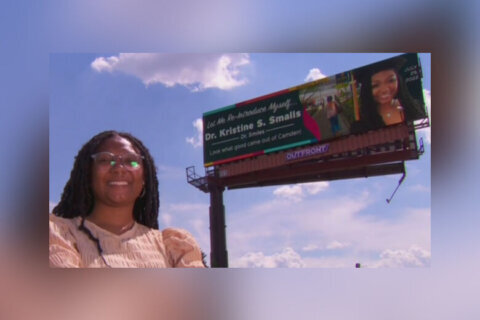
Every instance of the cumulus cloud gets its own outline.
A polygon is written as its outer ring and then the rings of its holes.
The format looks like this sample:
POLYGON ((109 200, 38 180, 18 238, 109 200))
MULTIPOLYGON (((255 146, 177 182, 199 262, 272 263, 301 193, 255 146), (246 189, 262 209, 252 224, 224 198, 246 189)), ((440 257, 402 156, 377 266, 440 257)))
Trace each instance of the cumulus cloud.
POLYGON ((317 182, 307 183, 301 184, 301 186, 308 194, 313 195, 318 194, 318 193, 326 190, 329 186, 329 182, 325 181, 319 181, 321 182, 317 182))
MULTIPOLYGON (((380 264, 382 252, 384 258, 392 254, 389 250, 407 250, 414 244, 426 250, 430 249, 430 208, 406 208, 386 214, 378 214, 386 209, 384 204, 377 206, 377 194, 358 189, 354 192, 347 192, 341 196, 322 196, 310 197, 303 191, 305 197, 302 201, 296 202, 278 198, 243 208, 237 213, 234 208, 230 208, 229 213, 230 219, 228 224, 231 228, 228 236, 229 244, 229 254, 236 262, 240 256, 245 258, 248 252, 251 259, 263 257, 257 252, 275 252, 279 244, 283 247, 296 245, 297 251, 303 255, 302 260, 305 267, 318 267, 333 266, 353 267, 356 261, 368 267, 375 266, 387 266, 387 261, 380 264)), ((290 196, 294 196, 300 192, 289 187, 290 196)), ((249 197, 249 192, 245 191, 244 197, 249 197)))
POLYGON ((105 57, 98 57, 91 64, 92 69, 98 72, 120 72, 134 76, 138 78, 146 85, 151 85, 156 83, 160 83, 167 87, 172 87, 176 85, 181 85, 186 87, 193 91, 201 91, 210 88, 217 88, 223 90, 229 90, 247 83, 246 79, 241 77, 241 67, 250 64, 250 58, 248 54, 173 54, 151 53, 121 53, 117 56, 105 57))
POLYGON ((383 251, 380 255, 381 260, 372 267, 426 267, 430 265, 430 261, 431 255, 430 251, 428 251, 418 246, 413 246, 406 250, 398 249, 400 250, 390 250, 390 249, 383 251))
POLYGON ((233 267, 250 268, 279 268, 283 267, 294 268, 299 268, 306 267, 300 255, 294 251, 291 247, 285 247, 282 252, 278 253, 268 256, 261 252, 250 252, 246 254, 240 258, 234 263, 233 267))
POLYGON ((312 68, 309 72, 304 81, 308 82, 321 79, 327 77, 319 70, 321 69, 316 68, 312 68))
POLYGON ((298 202, 305 198, 308 195, 314 195, 326 190, 329 186, 329 182, 322 181, 318 182, 307 183, 292 185, 283 186, 276 188, 273 192, 274 195, 280 198, 294 202, 298 202))
POLYGON ((297 202, 301 201, 304 196, 302 188, 300 185, 295 185, 291 186, 287 185, 288 186, 282 186, 278 188, 276 188, 273 192, 274 195, 278 197, 293 201, 293 202, 297 202))
POLYGON ((198 148, 203 146, 203 123, 202 119, 198 118, 192 123, 194 128, 196 131, 196 135, 189 137, 186 138, 186 142, 190 144, 195 148, 198 148))
POLYGON ((106 71, 110 72, 114 71, 115 66, 119 63, 119 57, 113 56, 111 57, 106 57, 108 58, 100 57, 96 59, 91 63, 91 67, 96 71, 99 72, 106 71))

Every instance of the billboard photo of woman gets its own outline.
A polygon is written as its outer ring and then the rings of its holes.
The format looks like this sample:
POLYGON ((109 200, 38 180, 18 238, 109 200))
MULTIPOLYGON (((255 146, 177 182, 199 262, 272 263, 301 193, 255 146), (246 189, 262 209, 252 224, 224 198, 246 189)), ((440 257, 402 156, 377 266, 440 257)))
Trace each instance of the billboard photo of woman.
POLYGON ((417 86, 410 88, 405 80, 405 75, 414 74, 407 79, 415 84, 419 82, 420 74, 418 66, 407 60, 407 58, 416 59, 416 55, 404 55, 387 60, 353 71, 353 74, 360 88, 360 100, 357 121, 351 125, 351 133, 358 133, 381 128, 387 126, 423 118, 425 118, 426 114, 421 90, 416 90, 417 86), (421 91, 416 93, 415 99, 412 95, 412 91, 421 91))

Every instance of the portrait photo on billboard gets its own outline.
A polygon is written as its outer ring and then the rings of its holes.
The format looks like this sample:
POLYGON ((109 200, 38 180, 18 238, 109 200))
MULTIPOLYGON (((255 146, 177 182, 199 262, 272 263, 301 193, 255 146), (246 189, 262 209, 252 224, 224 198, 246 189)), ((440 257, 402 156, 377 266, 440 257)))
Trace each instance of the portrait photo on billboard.
POLYGON ((423 97, 422 80, 422 73, 417 54, 406 54, 369 65, 352 71, 352 75, 357 85, 359 110, 355 110, 355 122, 352 122, 351 133, 359 133, 377 129, 387 126, 405 122, 412 122, 417 120, 426 118, 425 103, 423 97))

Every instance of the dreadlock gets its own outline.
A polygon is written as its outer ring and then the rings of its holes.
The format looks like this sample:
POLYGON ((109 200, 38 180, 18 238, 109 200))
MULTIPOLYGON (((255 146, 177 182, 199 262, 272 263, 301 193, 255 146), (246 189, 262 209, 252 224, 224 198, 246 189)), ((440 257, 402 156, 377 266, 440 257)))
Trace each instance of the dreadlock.
POLYGON ((104 141, 114 136, 119 136, 129 140, 132 144, 141 154, 144 158, 144 162, 145 196, 138 198, 134 205, 134 218, 137 222, 154 229, 158 229, 158 213, 159 203, 158 182, 155 165, 149 151, 140 140, 128 133, 110 130, 99 133, 95 136, 82 147, 75 158, 74 165, 68 181, 65 186, 59 204, 53 208, 52 213, 58 216, 66 218, 73 218, 78 216, 85 217, 89 215, 93 209, 95 201, 91 185, 92 185, 92 161, 91 157, 104 141))

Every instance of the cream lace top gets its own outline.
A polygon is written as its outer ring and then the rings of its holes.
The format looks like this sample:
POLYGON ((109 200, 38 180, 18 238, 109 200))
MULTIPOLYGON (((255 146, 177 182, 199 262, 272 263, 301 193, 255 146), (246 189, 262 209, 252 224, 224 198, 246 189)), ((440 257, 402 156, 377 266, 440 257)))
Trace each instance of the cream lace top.
POLYGON ((103 252, 101 257, 95 242, 90 239, 87 234, 79 229, 81 221, 80 217, 68 219, 49 214, 49 259, 51 267, 68 268, 100 268, 104 267, 127 268, 159 268, 182 267, 203 267, 201 250, 191 234, 182 229, 168 228, 162 231, 149 228, 141 224, 137 223, 129 230, 119 235, 110 232, 85 219, 84 225, 99 242, 103 252))

